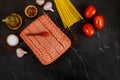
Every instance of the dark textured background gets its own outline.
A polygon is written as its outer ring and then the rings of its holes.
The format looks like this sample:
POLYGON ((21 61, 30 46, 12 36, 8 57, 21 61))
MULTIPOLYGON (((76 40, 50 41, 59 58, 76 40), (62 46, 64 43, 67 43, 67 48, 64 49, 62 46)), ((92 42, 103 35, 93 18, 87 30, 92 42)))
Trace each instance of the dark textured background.
POLYGON ((63 26, 56 10, 55 5, 53 5, 53 7, 55 9, 55 13, 49 12, 44 12, 43 9, 35 4, 35 0, 1 0, 0 3, 0 80, 120 80, 120 24, 120 1, 118 0, 72 0, 72 2, 76 7, 78 10, 82 15, 84 18, 83 11, 84 11, 86 6, 90 4, 94 5, 97 9, 97 14, 101 14, 104 15, 105 21, 105 25, 104 29, 100 31, 96 30, 96 34, 92 37, 88 38, 83 34, 81 29, 84 23, 92 23, 92 19, 84 19, 84 21, 80 22, 79 22, 73 26, 72 26, 71 30, 77 35, 78 39, 77 43, 71 47, 68 51, 57 60, 55 62, 48 66, 44 66, 39 62, 25 43, 20 39, 20 43, 18 46, 14 47, 9 47, 6 43, 6 38, 9 34, 13 33, 17 35, 31 22, 36 18, 31 19, 27 18, 24 14, 24 9, 27 5, 32 4, 36 6, 39 10, 39 13, 37 17, 44 13, 48 14, 57 25, 63 30, 63 26), (5 24, 1 22, 1 20, 11 13, 13 13, 14 12, 18 13, 22 16, 23 20, 23 24, 21 28, 15 31, 12 31, 7 28, 5 24), (20 59, 16 57, 15 51, 17 47, 21 47, 25 49, 29 54, 20 59))

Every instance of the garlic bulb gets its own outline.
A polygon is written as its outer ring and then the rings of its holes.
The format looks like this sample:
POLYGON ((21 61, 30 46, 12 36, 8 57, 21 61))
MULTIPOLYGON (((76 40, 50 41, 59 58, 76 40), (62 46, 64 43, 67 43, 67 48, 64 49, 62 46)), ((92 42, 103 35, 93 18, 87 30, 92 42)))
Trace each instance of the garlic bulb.
POLYGON ((39 4, 37 5, 42 6, 45 2, 45 0, 36 0, 36 4, 39 4))
POLYGON ((21 48, 17 48, 16 50, 16 54, 18 58, 21 58, 26 54, 28 53, 21 48))
POLYGON ((44 6, 43 5, 43 9, 46 11, 49 11, 54 12, 54 10, 52 8, 53 4, 52 6, 52 2, 46 2, 44 6))

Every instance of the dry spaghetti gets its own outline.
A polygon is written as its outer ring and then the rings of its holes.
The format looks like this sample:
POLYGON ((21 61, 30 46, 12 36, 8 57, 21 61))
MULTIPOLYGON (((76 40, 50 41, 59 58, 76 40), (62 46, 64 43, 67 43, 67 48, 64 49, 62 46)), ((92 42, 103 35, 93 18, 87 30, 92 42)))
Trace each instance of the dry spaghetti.
POLYGON ((62 21, 65 28, 69 28, 75 23, 83 19, 83 18, 74 6, 70 1, 71 0, 54 0, 56 7, 60 16, 62 21))

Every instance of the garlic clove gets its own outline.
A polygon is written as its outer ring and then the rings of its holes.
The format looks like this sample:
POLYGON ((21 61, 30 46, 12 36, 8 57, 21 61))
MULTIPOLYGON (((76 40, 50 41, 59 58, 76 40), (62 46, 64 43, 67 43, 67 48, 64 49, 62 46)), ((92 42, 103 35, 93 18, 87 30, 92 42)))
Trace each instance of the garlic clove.
POLYGON ((36 4, 39 4, 37 5, 42 6, 45 2, 45 0, 36 0, 36 4))
POLYGON ((49 11, 54 12, 54 10, 52 8, 53 4, 52 6, 52 2, 46 2, 44 6, 43 5, 43 9, 46 11, 49 11))
POLYGON ((18 58, 21 58, 26 54, 28 53, 21 48, 17 48, 16 50, 16 54, 18 58))
POLYGON ((53 12, 55 11, 51 8, 50 11, 53 12))

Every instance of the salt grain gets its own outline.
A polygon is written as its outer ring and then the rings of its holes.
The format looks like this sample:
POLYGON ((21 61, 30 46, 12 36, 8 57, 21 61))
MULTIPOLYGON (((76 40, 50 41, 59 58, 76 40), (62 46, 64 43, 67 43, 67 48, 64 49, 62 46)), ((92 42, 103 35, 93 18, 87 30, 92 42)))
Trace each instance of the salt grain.
POLYGON ((14 34, 10 34, 7 38, 7 41, 8 45, 12 46, 16 46, 19 42, 19 38, 14 34))

